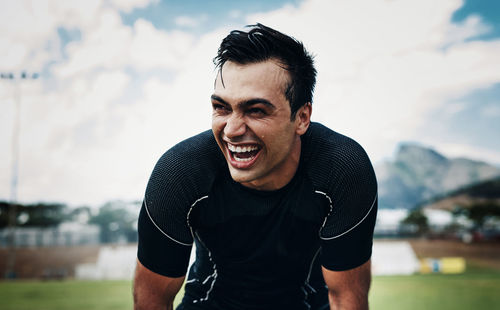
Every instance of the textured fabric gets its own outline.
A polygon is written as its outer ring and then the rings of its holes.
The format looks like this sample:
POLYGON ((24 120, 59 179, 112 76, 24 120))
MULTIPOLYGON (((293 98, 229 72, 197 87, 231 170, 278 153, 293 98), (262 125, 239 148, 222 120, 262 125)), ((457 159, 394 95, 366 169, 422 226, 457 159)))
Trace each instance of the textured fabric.
POLYGON ((192 204, 208 193, 217 173, 225 168, 224 158, 220 151, 210 130, 209 130, 178 144, 164 154, 157 163, 153 171, 148 184, 144 200, 144 204, 155 223, 166 234, 180 243, 192 244, 193 240, 187 221, 187 214, 192 204))
POLYGON ((167 237, 151 222, 151 220, 147 214, 146 208, 143 207, 140 213, 138 223, 138 229, 141 235, 141 241, 138 246, 138 259, 151 270, 153 270, 160 274, 167 275, 171 277, 179 277, 184 276, 189 262, 189 258, 191 250, 191 246, 182 245, 167 237), (168 257, 168 263, 165 263, 165 258, 168 257), (174 255, 171 253, 177 253, 174 255))
POLYGON ((371 257, 372 238, 377 208, 376 198, 377 186, 372 166, 365 152, 356 142, 317 123, 313 123, 302 139, 301 161, 296 174, 290 183, 278 191, 262 192, 247 188, 231 180, 226 162, 210 131, 206 132, 180 143, 164 154, 155 167, 147 188, 139 225, 139 259, 148 269, 172 278, 185 274, 191 243, 196 242, 197 258, 188 275, 184 299, 179 309, 289 309, 315 309, 327 303, 327 291, 321 273, 321 265, 330 270, 347 270, 363 264, 371 257))
POLYGON ((315 190, 324 192, 327 200, 331 200, 332 210, 325 225, 321 231, 321 237, 327 239, 335 238, 350 229, 364 218, 374 204, 377 193, 377 187, 375 175, 370 161, 366 153, 358 143, 319 124, 314 124, 303 138, 303 159, 307 164, 307 170, 315 190))

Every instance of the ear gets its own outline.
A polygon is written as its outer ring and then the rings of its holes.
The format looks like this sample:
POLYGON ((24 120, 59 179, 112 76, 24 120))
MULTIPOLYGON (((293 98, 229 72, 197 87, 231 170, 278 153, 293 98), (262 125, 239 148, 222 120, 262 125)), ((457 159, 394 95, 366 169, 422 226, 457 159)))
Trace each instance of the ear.
POLYGON ((310 119, 312 111, 312 106, 310 102, 308 102, 300 108, 299 109, 296 114, 295 119, 296 129, 296 133, 299 135, 303 135, 307 130, 310 124, 310 119))

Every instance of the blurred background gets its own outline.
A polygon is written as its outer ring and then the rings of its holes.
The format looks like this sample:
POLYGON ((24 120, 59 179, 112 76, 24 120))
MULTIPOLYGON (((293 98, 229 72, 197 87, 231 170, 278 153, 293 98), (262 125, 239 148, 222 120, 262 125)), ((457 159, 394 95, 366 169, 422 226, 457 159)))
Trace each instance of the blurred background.
POLYGON ((314 56, 318 73, 312 119, 357 140, 366 149, 376 169, 379 185, 379 213, 376 227, 373 260, 374 281, 370 297, 373 309, 460 309, 500 307, 500 213, 500 2, 493 0, 420 0, 326 1, 316 0, 236 1, 152 0, 24 1, 0 0, 0 273, 0 308, 5 309, 131 309, 131 281, 135 262, 137 235, 137 217, 147 182, 156 160, 173 144, 211 127, 210 97, 216 72, 212 61, 219 44, 229 31, 259 22, 298 38, 314 56))

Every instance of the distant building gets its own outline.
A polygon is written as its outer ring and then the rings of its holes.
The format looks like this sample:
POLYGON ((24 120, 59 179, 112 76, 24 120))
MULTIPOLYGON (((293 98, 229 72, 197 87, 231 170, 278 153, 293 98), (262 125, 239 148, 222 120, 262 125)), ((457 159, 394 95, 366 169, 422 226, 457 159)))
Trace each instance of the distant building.
POLYGON ((379 237, 395 237, 401 235, 401 221, 408 216, 408 209, 379 209, 378 212, 377 217, 374 234, 379 237))
MULTIPOLYGON (((64 222, 57 226, 44 228, 38 227, 16 227, 14 233, 15 243, 15 247, 65 246, 88 245, 95 245, 100 243, 100 228, 96 225, 83 224, 76 222, 64 222)), ((10 232, 9 227, 4 229, 0 230, 0 247, 8 247, 10 232)))

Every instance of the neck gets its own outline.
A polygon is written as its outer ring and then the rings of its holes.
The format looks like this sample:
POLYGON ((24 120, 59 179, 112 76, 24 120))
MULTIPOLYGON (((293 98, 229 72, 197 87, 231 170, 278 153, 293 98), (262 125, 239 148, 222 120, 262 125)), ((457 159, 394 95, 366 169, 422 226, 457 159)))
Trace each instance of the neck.
POLYGON ((300 162, 301 150, 301 141, 300 136, 297 136, 296 140, 292 148, 288 157, 282 164, 275 168, 277 170, 273 172, 266 179, 262 180, 246 182, 240 183, 244 186, 258 190, 265 191, 270 191, 277 190, 284 187, 292 180, 296 173, 300 162))

